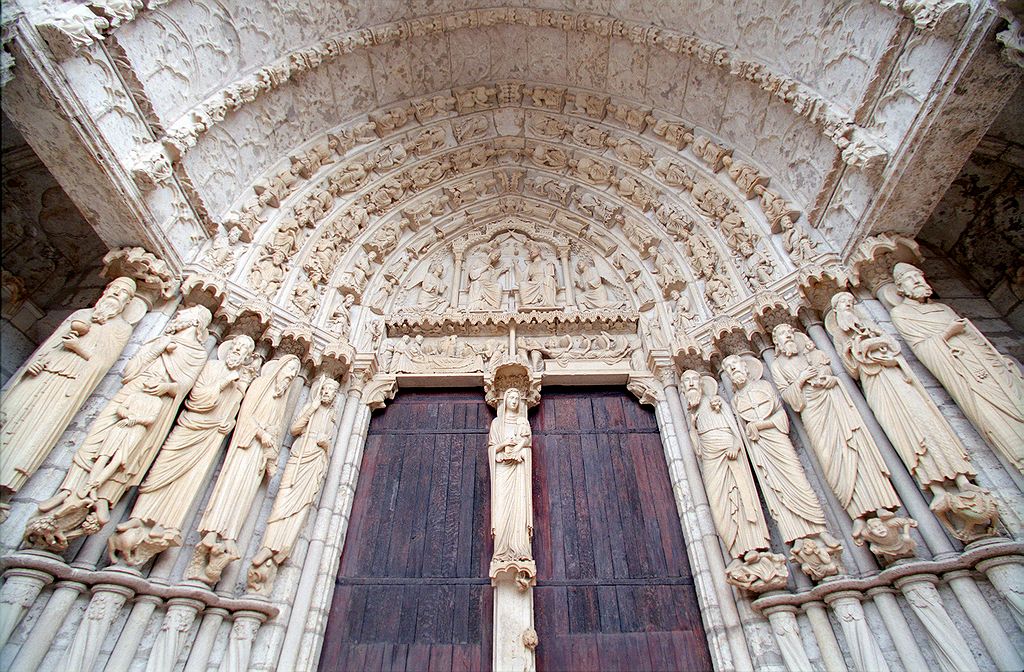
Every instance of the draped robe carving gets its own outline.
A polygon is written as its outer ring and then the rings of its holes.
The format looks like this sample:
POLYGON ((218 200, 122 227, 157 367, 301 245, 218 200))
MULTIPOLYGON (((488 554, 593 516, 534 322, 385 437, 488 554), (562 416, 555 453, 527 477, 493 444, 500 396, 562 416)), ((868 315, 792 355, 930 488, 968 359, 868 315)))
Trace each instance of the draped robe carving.
POLYGON ((971 322, 961 317, 946 304, 927 302, 932 292, 919 269, 908 264, 896 264, 894 273, 899 293, 906 298, 891 309, 892 322, 917 357, 942 384, 986 441, 1016 468, 1024 472, 1024 377, 1016 365, 1000 354, 971 322))
POLYGON ((499 405, 497 417, 491 423, 488 439, 488 449, 491 484, 491 533, 494 540, 494 548, 489 574, 493 578, 507 571, 515 573, 521 586, 528 585, 536 575, 536 568, 532 555, 533 514, 532 503, 532 432, 526 416, 526 405, 518 388, 507 389, 499 405))
POLYGON ((333 407, 339 386, 338 382, 330 378, 321 378, 311 391, 310 398, 291 428, 292 435, 296 436, 267 525, 260 549, 254 557, 248 577, 249 589, 265 594, 271 589, 276 570, 289 556, 303 525, 308 511, 320 493, 336 431, 337 415, 333 407))
POLYGON ((155 554, 182 543, 182 527, 194 500, 201 493, 226 437, 234 426, 237 412, 252 375, 246 365, 254 350, 254 340, 244 335, 229 339, 219 347, 220 359, 207 361, 184 404, 185 408, 157 456, 156 460, 139 489, 139 494, 128 520, 117 527, 117 532, 109 542, 111 562, 121 561, 131 566, 143 565, 155 554))
POLYGON ((526 276, 519 284, 520 307, 552 307, 556 305, 557 286, 555 265, 544 256, 540 248, 534 244, 527 244, 529 259, 526 268, 526 276))
POLYGON ((490 251, 486 259, 476 261, 469 269, 468 275, 469 279, 468 310, 497 310, 501 308, 503 294, 500 279, 504 272, 499 266, 501 258, 500 250, 496 248, 490 251))
POLYGON ((771 368, 773 377, 780 388, 783 398, 800 414, 826 481, 852 519, 864 517, 880 509, 896 509, 901 504, 888 479, 889 473, 872 439, 851 400, 833 373, 827 356, 817 350, 806 336, 797 334, 789 324, 779 324, 773 332, 777 357, 771 368))
POLYGON ((910 472, 923 487, 957 480, 958 476, 973 476, 974 472, 965 449, 902 357, 899 344, 855 306, 853 295, 843 292, 833 298, 834 316, 827 321, 841 355, 844 365, 853 377, 861 381, 867 402, 910 472))
POLYGON ((291 384, 299 371, 300 363, 296 356, 289 354, 266 363, 260 375, 250 386, 241 404, 238 419, 225 460, 211 496, 198 526, 202 538, 197 545, 187 576, 212 585, 217 582, 226 565, 240 557, 236 542, 264 477, 270 478, 276 469, 276 461, 282 437, 291 384))
POLYGON ((788 575, 784 556, 769 552, 770 538, 736 420, 718 393, 718 382, 691 369, 681 376, 689 413, 689 430, 695 451, 699 459, 715 526, 732 559, 725 571, 726 580, 731 584, 755 592, 784 589, 788 575))
POLYGON ((134 301, 136 282, 129 277, 120 277, 109 284, 94 307, 72 313, 11 381, 0 403, 0 493, 5 500, 20 489, 47 457, 78 410, 116 360, 131 336, 133 325, 145 308, 140 299, 134 301))
POLYGON ((574 282, 578 307, 585 309, 597 309, 611 307, 617 303, 610 298, 607 286, 594 264, 581 259, 576 263, 576 278, 574 282))
POLYGON ((788 435, 789 423, 778 394, 767 381, 760 379, 759 362, 746 361, 734 355, 723 360, 723 365, 734 387, 733 407, 741 421, 748 438, 748 452, 755 469, 768 510, 777 523, 786 543, 826 531, 825 518, 820 504, 809 483, 788 435), (753 365, 758 369, 751 371, 753 365))
POLYGON ((172 424, 178 407, 191 388, 208 357, 204 345, 211 314, 204 306, 196 306, 182 310, 171 321, 163 334, 144 345, 126 366, 122 380, 123 386, 100 413, 74 457, 68 472, 56 495, 39 506, 40 515, 28 523, 25 537, 29 544, 59 551, 66 549, 69 538, 96 533, 109 518, 109 510, 129 488, 138 484, 147 471, 172 424))

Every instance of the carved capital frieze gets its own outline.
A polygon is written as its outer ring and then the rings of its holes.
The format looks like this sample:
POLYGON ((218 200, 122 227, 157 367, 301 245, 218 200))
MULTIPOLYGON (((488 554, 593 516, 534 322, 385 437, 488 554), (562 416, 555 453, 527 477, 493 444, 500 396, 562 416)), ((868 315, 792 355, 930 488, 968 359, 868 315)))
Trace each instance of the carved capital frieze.
POLYGON ((801 270, 799 277, 799 290, 808 306, 823 314, 829 309, 832 297, 836 294, 845 290, 849 283, 849 277, 846 271, 836 263, 826 266, 815 264, 810 264, 801 270))
POLYGON ((766 291, 755 294, 751 310, 754 318, 762 332, 770 334, 777 325, 782 323, 797 324, 797 316, 794 310, 783 297, 773 292, 766 291))
POLYGON ((725 356, 751 353, 751 332, 736 318, 725 315, 717 318, 711 323, 711 337, 715 347, 725 356))
POLYGON ((720 357, 720 352, 708 352, 696 339, 685 333, 677 333, 672 344, 672 356, 679 373, 690 369, 708 373, 711 369, 711 361, 720 357))
POLYGON ((226 296, 225 280, 211 274, 201 273, 193 273, 187 277, 182 284, 181 289, 183 303, 187 306, 202 305, 209 309, 212 313, 216 313, 225 300, 226 296))

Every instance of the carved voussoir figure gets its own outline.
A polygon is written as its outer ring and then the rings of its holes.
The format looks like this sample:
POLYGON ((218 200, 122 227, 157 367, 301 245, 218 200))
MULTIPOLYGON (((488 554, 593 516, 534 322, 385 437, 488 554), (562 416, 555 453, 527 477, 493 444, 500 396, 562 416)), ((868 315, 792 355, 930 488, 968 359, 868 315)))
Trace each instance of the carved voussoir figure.
POLYGON ((236 542, 263 480, 271 477, 276 469, 278 451, 281 443, 291 384, 300 370, 300 360, 294 355, 288 354, 264 364, 260 375, 250 386, 241 405, 235 430, 216 484, 198 526, 201 537, 187 571, 187 578, 200 580, 212 586, 218 581, 223 570, 234 560, 240 557, 236 542))
POLYGON ((168 432, 180 404, 193 385, 207 359, 204 344, 212 314, 204 306, 194 306, 180 311, 169 323, 164 334, 146 343, 128 363, 122 377, 123 386, 100 413, 76 454, 65 478, 55 496, 39 505, 39 513, 26 527, 25 540, 30 545, 63 553, 72 538, 96 533, 108 521, 110 508, 117 503, 129 488, 138 484, 148 469, 168 432))
POLYGON ((990 446, 1020 471, 1024 472, 1024 376, 1016 365, 999 353, 988 339, 968 320, 961 317, 947 305, 928 301, 933 292, 920 270, 910 264, 897 263, 893 272, 898 294, 905 298, 891 309, 892 322, 917 357, 942 384, 990 446))
POLYGON ((762 379, 763 366, 759 359, 748 356, 729 355, 721 363, 734 388, 733 407, 743 431, 748 454, 754 467, 768 511, 778 524, 785 542, 793 544, 794 559, 799 561, 804 572, 816 579, 841 572, 838 558, 841 548, 826 531, 824 512, 808 481, 789 436, 789 422, 778 393, 768 382, 762 379), (818 560, 805 560, 801 551, 811 549, 828 551, 813 555, 818 560))
POLYGON ((783 323, 776 326, 772 334, 777 356, 771 367, 773 377, 780 388, 783 398, 801 415, 813 449, 821 465, 825 479, 851 518, 856 519, 873 515, 879 509, 896 509, 901 504, 888 479, 889 474, 874 442, 848 395, 833 372, 827 356, 818 350, 804 334, 798 334, 790 324, 783 323))
POLYGON ((128 520, 117 527, 117 532, 108 542, 111 561, 134 566, 142 565, 157 553, 182 543, 182 527, 194 500, 202 491, 225 438, 234 426, 240 403, 253 376, 250 363, 255 346, 250 336, 240 335, 225 341, 218 349, 219 358, 206 363, 184 404, 185 408, 164 444, 140 489, 139 494, 128 520))
POLYGON ((147 310, 141 299, 135 299, 136 282, 128 277, 119 277, 109 284, 93 308, 76 311, 66 320, 12 379, 0 402, 0 496, 4 508, 12 494, 18 492, 51 451, 79 408, 116 360, 130 338, 134 325, 147 310))
POLYGON ((513 573, 520 588, 525 589, 535 581, 536 567, 532 554, 533 517, 532 500, 532 431, 526 416, 526 404, 519 389, 511 387, 505 391, 499 404, 497 416, 491 423, 488 440, 488 449, 491 484, 491 533, 494 540, 494 549, 490 565, 489 576, 494 579, 505 573, 513 573))
POLYGON ((270 594, 278 568, 289 556, 306 518, 306 514, 319 495, 327 468, 336 430, 337 417, 334 404, 340 384, 332 378, 320 377, 311 390, 310 398, 291 427, 291 432, 295 439, 269 519, 260 549, 254 557, 248 575, 248 589, 261 594, 270 594))
POLYGON ((826 317, 826 326, 832 335, 846 368, 854 378, 859 380, 871 409, 914 479, 933 496, 931 507, 955 536, 966 542, 994 534, 998 512, 990 493, 972 482, 975 473, 964 447, 901 355, 899 343, 885 332, 856 304, 852 294, 841 292, 832 298, 833 311, 826 317))
POLYGON ((735 418, 718 393, 718 381, 690 369, 681 376, 689 414, 689 429, 707 489, 713 521, 733 561, 726 570, 727 581, 756 593, 785 587, 787 576, 784 557, 765 552, 770 546, 770 540, 741 436, 735 418))

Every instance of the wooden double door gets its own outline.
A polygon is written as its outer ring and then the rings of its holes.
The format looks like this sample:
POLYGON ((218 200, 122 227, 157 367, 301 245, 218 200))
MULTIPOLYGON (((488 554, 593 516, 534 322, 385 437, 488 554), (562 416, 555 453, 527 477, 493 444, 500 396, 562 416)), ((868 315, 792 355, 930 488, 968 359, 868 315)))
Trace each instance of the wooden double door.
MULTIPOLYGON (((621 389, 545 388, 539 408, 530 414, 534 437, 534 549, 539 578, 534 592, 539 671, 700 670, 712 668, 656 422, 652 414, 621 389)), ((491 666, 492 599, 487 572, 490 555, 487 432, 493 414, 478 391, 415 392, 404 392, 371 422, 349 529, 342 556, 320 664, 322 670, 489 670, 491 666)))

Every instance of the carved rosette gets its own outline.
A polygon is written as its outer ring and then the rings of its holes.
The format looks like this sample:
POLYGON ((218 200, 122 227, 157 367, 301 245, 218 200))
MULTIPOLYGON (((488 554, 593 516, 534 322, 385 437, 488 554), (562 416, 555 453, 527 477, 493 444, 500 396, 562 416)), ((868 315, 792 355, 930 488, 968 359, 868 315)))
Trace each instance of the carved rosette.
POLYGON ((541 383, 541 377, 527 365, 515 358, 505 357, 493 361, 484 371, 485 401, 491 406, 496 408, 506 391, 511 388, 518 388, 527 407, 533 407, 540 401, 541 383))

